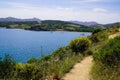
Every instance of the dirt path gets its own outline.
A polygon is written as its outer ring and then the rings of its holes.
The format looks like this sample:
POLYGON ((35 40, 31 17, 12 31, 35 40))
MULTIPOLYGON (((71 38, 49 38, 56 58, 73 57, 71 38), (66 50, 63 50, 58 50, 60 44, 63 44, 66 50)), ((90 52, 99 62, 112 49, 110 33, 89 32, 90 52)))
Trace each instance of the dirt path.
POLYGON ((120 30, 120 29, 118 30, 119 32, 116 33, 109 36, 109 39, 113 38, 120 35, 120 30))
MULTIPOLYGON (((71 71, 69 73, 65 74, 65 76, 61 79, 64 80, 90 80, 90 76, 89 73, 91 69, 92 65, 92 57, 90 56, 88 57, 87 57, 82 61, 81 62, 74 65, 73 69, 71 69, 71 71)), ((120 35, 120 30, 119 28, 119 32, 111 35, 110 34, 109 39, 113 38, 120 35)))
POLYGON ((88 57, 87 57, 82 61, 81 62, 76 64, 76 66, 75 64, 72 70, 71 68, 71 71, 65 75, 62 79, 63 80, 90 80, 90 78, 89 73, 92 66, 92 57, 90 56, 88 57))

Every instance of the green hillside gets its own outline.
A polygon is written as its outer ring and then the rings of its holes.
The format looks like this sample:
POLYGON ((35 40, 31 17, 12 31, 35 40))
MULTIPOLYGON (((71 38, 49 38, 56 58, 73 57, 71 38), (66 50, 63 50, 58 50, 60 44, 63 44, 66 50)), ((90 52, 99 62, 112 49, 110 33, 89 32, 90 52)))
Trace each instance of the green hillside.
POLYGON ((72 31, 85 32, 89 32, 93 31, 93 28, 92 28, 82 25, 74 24, 69 22, 54 20, 44 20, 46 21, 41 21, 41 23, 31 27, 30 30, 34 30, 41 31, 39 30, 53 31, 72 31))
POLYGON ((93 30, 94 29, 83 25, 80 25, 68 22, 55 20, 46 20, 44 21, 39 22, 33 21, 19 22, 0 22, 0 27, 15 28, 24 29, 28 30, 43 31, 71 31, 86 32, 92 32, 93 30))
MULTIPOLYGON (((91 72, 91 80, 120 80, 120 44, 120 36, 110 39, 109 36, 115 34, 120 33, 120 25, 116 25, 107 29, 96 31, 90 36, 83 38, 77 38, 71 41, 66 47, 62 47, 58 49, 50 55, 44 56, 43 57, 39 59, 33 58, 29 60, 28 60, 26 64, 20 63, 15 63, 11 57, 10 55, 5 55, 5 58, 3 59, 0 58, 0 79, 3 80, 31 80, 29 79, 36 80, 43 80, 48 79, 52 80, 57 79, 55 80, 60 80, 63 75, 70 71, 70 70, 75 64, 75 63, 79 62, 85 57, 91 55, 93 56, 93 66, 91 72)), ((43 24, 49 24, 47 23, 49 22, 45 23, 43 24)))

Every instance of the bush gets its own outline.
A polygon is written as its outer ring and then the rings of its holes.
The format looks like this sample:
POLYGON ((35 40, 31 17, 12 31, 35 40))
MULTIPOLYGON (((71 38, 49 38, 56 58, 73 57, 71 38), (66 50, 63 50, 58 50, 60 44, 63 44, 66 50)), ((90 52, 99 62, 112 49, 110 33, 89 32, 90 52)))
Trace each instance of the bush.
POLYGON ((107 32, 103 31, 100 31, 102 32, 98 32, 92 35, 90 38, 91 39, 93 43, 101 42, 102 41, 106 41, 104 40, 108 39, 108 32, 106 31, 107 32))
POLYGON ((29 63, 30 63, 30 64, 38 62, 38 59, 36 58, 32 58, 26 62, 29 63))
POLYGON ((94 59, 101 62, 103 64, 110 66, 118 65, 120 62, 120 36, 118 37, 117 37, 108 41, 108 43, 99 50, 98 49, 98 53, 94 54, 94 59))
POLYGON ((52 56, 54 59, 63 60, 65 58, 70 56, 74 54, 71 49, 70 49, 66 47, 60 47, 62 48, 58 48, 55 52, 54 51, 52 56))
POLYGON ((94 29, 95 30, 91 33, 93 34, 97 33, 103 30, 102 28, 98 28, 94 29))
POLYGON ((89 49, 85 51, 85 55, 88 56, 86 55, 91 55, 95 52, 91 49, 89 49))
POLYGON ((17 73, 16 77, 23 80, 32 80, 30 79, 34 80, 37 80, 41 78, 42 74, 39 72, 41 72, 39 68, 34 64, 27 64, 17 63, 16 65, 16 69, 17 73))
POLYGON ((78 53, 79 52, 83 52, 88 49, 91 44, 91 41, 87 38, 77 38, 73 40, 72 40, 69 45, 69 48, 73 50, 71 51, 78 53))
POLYGON ((3 60, 2 59, 1 57, 0 62, 0 79, 4 79, 2 78, 7 79, 8 79, 12 77, 14 75, 15 63, 12 58, 11 56, 6 54, 3 60))

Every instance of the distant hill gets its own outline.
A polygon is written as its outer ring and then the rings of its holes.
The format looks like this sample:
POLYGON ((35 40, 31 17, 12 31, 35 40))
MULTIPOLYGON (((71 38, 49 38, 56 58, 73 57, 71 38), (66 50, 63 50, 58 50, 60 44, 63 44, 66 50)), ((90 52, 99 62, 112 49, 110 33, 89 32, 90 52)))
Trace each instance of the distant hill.
POLYGON ((86 32, 91 32, 95 29, 94 28, 102 27, 100 28, 108 28, 113 26, 117 24, 120 24, 120 22, 107 24, 100 24, 96 22, 88 22, 72 21, 68 21, 52 20, 41 20, 37 18, 25 19, 21 19, 12 17, 8 17, 6 18, 0 18, 0 27, 12 28, 16 28, 25 29, 31 30, 42 31, 40 30, 45 31, 59 31, 57 30, 64 31, 71 31, 86 32))
POLYGON ((67 21, 69 22, 77 24, 83 25, 87 26, 98 25, 99 23, 92 21, 93 22, 88 22, 76 21, 67 21))
POLYGON ((0 27, 12 28, 16 28, 29 30, 42 31, 71 31, 86 32, 91 32, 95 29, 94 28, 83 25, 81 25, 77 24, 64 21, 56 20, 43 20, 42 22, 42 19, 39 23, 39 21, 34 21, 37 19, 24 19, 20 20, 22 19, 13 18, 9 17, 9 18, 2 19, 2 21, 0 21, 0 27))
POLYGON ((40 30, 46 30, 50 31, 48 30, 53 31, 59 31, 57 30, 64 31, 72 31, 85 32, 90 32, 94 30, 93 28, 83 25, 73 23, 64 21, 56 20, 45 20, 40 22, 42 23, 31 27, 30 30, 35 30, 39 31, 40 30))
POLYGON ((113 23, 102 25, 106 28, 107 28, 118 25, 119 24, 120 26, 120 22, 115 22, 117 23, 113 23))
POLYGON ((6 22, 4 21, 9 22, 20 22, 33 21, 39 21, 41 20, 37 18, 25 19, 21 19, 12 17, 9 17, 5 18, 0 18, 0 22, 6 22))
POLYGON ((113 23, 105 24, 100 24, 96 22, 93 21, 89 22, 76 21, 67 21, 69 22, 77 24, 86 26, 96 28, 98 27, 107 28, 114 26, 118 24, 120 24, 120 22, 113 23))

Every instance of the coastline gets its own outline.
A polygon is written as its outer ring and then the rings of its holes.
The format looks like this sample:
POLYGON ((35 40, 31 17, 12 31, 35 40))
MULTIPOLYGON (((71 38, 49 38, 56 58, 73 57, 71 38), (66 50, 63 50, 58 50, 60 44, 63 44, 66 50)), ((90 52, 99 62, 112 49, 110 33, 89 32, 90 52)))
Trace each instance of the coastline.
POLYGON ((79 34, 79 32, 92 33, 92 31, 90 32, 91 31, 86 32, 88 31, 74 31, 62 30, 33 30, 29 29, 17 28, 12 28, 4 27, 0 27, 0 29, 19 29, 29 31, 27 30, 32 31, 38 31, 36 32, 42 31, 46 31, 57 32, 55 31, 60 32, 78 32, 79 34))

